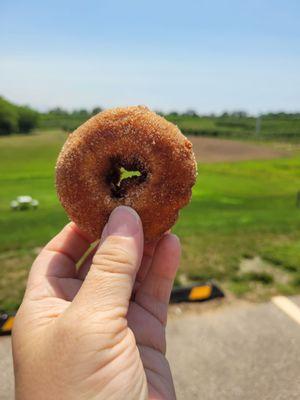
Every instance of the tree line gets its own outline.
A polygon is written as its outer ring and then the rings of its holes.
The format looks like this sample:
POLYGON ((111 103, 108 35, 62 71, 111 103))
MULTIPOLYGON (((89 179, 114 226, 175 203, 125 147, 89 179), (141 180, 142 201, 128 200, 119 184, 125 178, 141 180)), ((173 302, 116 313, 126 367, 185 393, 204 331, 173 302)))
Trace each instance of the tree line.
MULTIPOLYGON (((14 133, 28 133, 37 127, 44 128, 60 128, 68 131, 72 131, 90 117, 102 111, 102 107, 95 107, 91 110, 81 109, 69 111, 65 109, 58 107, 51 109, 45 113, 41 113, 27 106, 20 106, 12 103, 0 96, 0 135, 8 135, 14 133)), ((210 114, 208 115, 200 114, 194 110, 190 109, 183 112, 173 111, 166 113, 159 111, 157 113, 164 116, 168 119, 179 124, 185 120, 189 120, 195 118, 203 118, 214 120, 216 125, 221 124, 231 125, 237 127, 237 124, 249 124, 256 116, 251 115, 244 111, 225 112, 221 114, 210 114)), ((300 120, 300 113, 294 113, 278 112, 276 113, 266 113, 260 116, 268 120, 286 120, 293 121, 300 120)))

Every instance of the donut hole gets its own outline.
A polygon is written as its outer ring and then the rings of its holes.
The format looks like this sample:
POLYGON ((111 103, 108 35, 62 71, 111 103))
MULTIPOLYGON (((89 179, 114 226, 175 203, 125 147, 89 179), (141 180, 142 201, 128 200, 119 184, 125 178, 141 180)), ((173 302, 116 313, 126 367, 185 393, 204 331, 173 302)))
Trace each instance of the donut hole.
POLYGON ((147 178, 148 172, 143 163, 138 160, 127 160, 119 158, 115 158, 111 160, 111 166, 108 172, 106 177, 106 181, 110 188, 112 198, 120 199, 126 196, 127 192, 135 186, 139 185, 144 182, 147 178))
POLYGON ((141 172, 139 170, 135 171, 127 170, 125 168, 121 167, 120 170, 120 174, 121 174, 120 178, 120 182, 118 183, 121 183, 123 179, 125 179, 137 176, 141 176, 141 172))

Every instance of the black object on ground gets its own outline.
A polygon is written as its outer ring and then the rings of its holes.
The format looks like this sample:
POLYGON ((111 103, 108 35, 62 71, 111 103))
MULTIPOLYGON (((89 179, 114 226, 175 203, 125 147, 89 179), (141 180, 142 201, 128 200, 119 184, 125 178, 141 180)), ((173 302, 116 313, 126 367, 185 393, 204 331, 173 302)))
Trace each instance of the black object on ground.
POLYGON ((12 313, 0 312, 0 336, 7 335, 11 334, 12 326, 13 326, 14 316, 15 314, 12 313))
POLYGON ((188 302, 199 302, 211 300, 216 298, 220 298, 225 297, 223 292, 216 284, 212 282, 207 282, 209 283, 196 284, 184 287, 175 287, 172 291, 170 301, 171 303, 188 302))

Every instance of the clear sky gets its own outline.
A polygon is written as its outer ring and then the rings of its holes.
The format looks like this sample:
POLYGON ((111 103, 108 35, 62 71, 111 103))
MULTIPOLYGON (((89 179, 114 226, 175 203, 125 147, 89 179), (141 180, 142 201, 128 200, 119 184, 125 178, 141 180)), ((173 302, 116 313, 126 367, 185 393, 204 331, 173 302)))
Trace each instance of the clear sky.
POLYGON ((191 108, 203 113, 242 109, 252 113, 283 110, 300 111, 300 0, 292 0, 97 0, 0 0, 0 94, 15 102, 28 104, 42 110, 56 106, 74 108, 99 106, 108 107, 136 104, 143 104, 165 111, 176 109, 182 111, 191 108))

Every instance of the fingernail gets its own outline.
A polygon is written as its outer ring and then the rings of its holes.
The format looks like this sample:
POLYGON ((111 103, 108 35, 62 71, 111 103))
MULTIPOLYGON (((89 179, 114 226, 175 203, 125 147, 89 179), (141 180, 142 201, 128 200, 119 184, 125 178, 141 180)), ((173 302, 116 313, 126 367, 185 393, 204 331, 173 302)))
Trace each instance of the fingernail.
POLYGON ((125 237, 134 236, 141 228, 141 224, 140 219, 138 215, 132 208, 124 206, 120 206, 115 208, 111 214, 108 221, 107 226, 107 231, 108 235, 125 236, 125 237))

